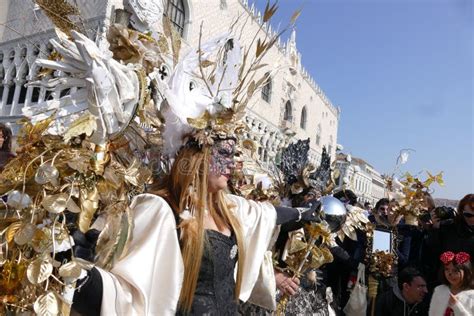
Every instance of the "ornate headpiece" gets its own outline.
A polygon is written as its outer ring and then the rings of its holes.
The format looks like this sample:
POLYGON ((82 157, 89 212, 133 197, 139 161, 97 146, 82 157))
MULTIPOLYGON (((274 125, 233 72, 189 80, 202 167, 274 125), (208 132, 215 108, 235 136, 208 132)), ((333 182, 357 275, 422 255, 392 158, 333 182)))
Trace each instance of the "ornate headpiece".
POLYGON ((445 265, 447 265, 450 263, 463 264, 470 261, 470 256, 468 253, 464 252, 459 252, 455 254, 456 253, 449 251, 447 251, 442 254, 441 254, 440 258, 441 262, 445 265))

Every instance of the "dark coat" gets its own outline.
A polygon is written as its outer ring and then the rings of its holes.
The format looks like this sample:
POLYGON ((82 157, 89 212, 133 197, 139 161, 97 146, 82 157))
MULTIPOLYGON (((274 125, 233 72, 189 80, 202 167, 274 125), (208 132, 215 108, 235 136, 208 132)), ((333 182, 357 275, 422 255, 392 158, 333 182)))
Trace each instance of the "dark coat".
POLYGON ((377 296, 376 301, 375 312, 374 316, 427 316, 429 307, 426 300, 420 303, 411 305, 405 302, 397 286, 384 293, 377 296))

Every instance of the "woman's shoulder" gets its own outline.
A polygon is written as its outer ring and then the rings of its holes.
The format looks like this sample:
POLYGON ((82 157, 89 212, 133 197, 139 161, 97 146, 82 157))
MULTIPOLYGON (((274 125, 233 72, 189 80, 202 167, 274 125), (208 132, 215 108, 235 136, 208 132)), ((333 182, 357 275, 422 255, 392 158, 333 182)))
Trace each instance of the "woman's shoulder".
POLYGON ((165 203, 167 204, 166 200, 162 197, 156 194, 150 193, 142 193, 137 195, 132 199, 132 203, 136 203, 146 201, 152 201, 161 203, 165 203))
POLYGON ((149 212, 168 212, 173 213, 171 208, 164 198, 160 196, 154 194, 148 193, 144 193, 138 195, 133 198, 130 207, 136 212, 144 211, 149 212))
POLYGON ((434 288, 434 294, 440 294, 440 295, 445 293, 449 293, 450 291, 449 287, 447 285, 443 284, 438 286, 434 288))

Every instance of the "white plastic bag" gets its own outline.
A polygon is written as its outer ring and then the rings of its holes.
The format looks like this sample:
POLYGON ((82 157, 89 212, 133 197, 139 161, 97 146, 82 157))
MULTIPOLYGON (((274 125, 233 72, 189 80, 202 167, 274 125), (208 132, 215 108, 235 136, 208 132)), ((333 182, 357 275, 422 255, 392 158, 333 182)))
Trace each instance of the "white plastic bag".
POLYGON ((367 287, 365 281, 365 265, 359 262, 358 270, 357 279, 348 301, 346 305, 343 310, 346 315, 357 316, 365 316, 367 308, 367 287))

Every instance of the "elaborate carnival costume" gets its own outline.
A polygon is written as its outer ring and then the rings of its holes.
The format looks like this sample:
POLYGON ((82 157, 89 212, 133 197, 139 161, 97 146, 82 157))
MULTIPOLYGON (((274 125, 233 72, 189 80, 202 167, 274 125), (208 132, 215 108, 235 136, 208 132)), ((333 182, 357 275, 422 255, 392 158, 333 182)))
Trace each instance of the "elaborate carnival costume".
MULTIPOLYGON (((267 78, 254 79, 263 57, 276 41, 276 37, 257 41, 255 58, 229 34, 202 44, 179 59, 181 41, 170 21, 164 18, 163 31, 157 38, 117 25, 110 26, 108 37, 111 53, 99 49, 95 43, 79 32, 68 16, 79 12, 65 1, 37 1, 57 26, 58 40, 51 41, 59 57, 52 60, 38 60, 38 65, 58 72, 60 77, 30 83, 51 89, 80 88, 68 96, 24 110, 33 123, 26 123, 18 142, 22 147, 17 158, 6 166, 1 181, 2 193, 8 193, 7 225, 2 232, 2 247, 7 249, 7 262, 3 264, 1 286, 8 291, 1 300, 7 310, 23 311, 32 309, 39 314, 68 314, 73 299, 79 311, 89 314, 100 312, 105 315, 143 315, 185 313, 232 314, 236 312, 238 299, 271 306, 275 300, 275 288, 272 263, 267 250, 276 225, 299 220, 312 221, 317 204, 310 210, 273 207, 269 202, 255 202, 219 191, 208 191, 208 175, 229 176, 235 146, 244 127, 240 122, 250 98, 267 78), (136 157, 137 152, 147 157, 151 145, 161 145, 164 138, 162 152, 172 158, 177 154, 170 172, 158 188, 159 196, 142 192, 151 175, 136 157), (84 259, 91 259, 97 234, 90 227, 99 229, 95 267, 84 259), (218 230, 204 229, 204 220, 211 217, 218 230), (221 233, 222 227, 231 231, 230 237, 221 233), (235 281, 233 273, 237 262, 238 266, 235 281), (171 68, 171 76, 164 75, 171 68)), ((128 1, 134 12, 132 23, 139 29, 163 16, 159 6, 144 16, 138 15, 140 1, 128 1)), ((275 6, 266 7, 264 18, 267 22, 275 11, 275 6)))

